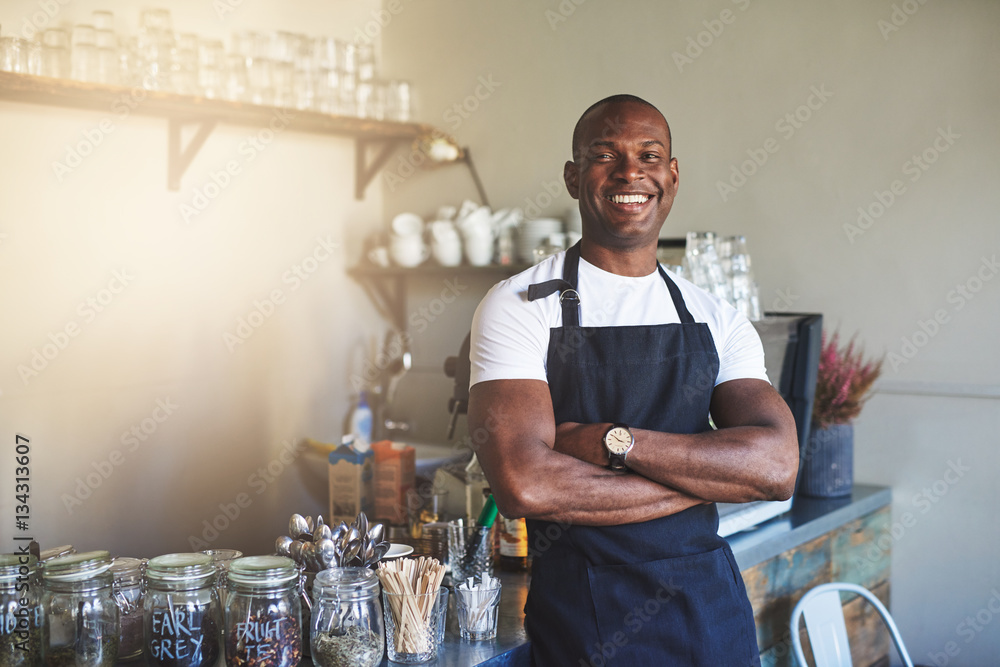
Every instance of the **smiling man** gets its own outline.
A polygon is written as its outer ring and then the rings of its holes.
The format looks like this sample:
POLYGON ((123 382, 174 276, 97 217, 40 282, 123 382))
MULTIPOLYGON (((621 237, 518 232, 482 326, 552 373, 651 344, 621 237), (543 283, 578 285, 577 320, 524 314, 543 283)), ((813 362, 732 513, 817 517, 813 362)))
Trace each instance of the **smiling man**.
POLYGON ((479 306, 473 323, 469 430, 489 436, 477 452, 501 511, 508 518, 526 516, 534 561, 525 613, 534 664, 541 666, 613 664, 707 666, 759 665, 753 616, 738 568, 726 542, 717 536, 718 516, 714 503, 788 498, 793 491, 798 455, 794 422, 783 400, 766 380, 761 343, 751 324, 736 310, 662 268, 656 261, 657 238, 678 190, 679 174, 667 121, 654 106, 635 96, 619 95, 599 101, 582 115, 573 133, 573 160, 564 165, 565 184, 582 211, 583 239, 577 245, 494 287, 479 306))

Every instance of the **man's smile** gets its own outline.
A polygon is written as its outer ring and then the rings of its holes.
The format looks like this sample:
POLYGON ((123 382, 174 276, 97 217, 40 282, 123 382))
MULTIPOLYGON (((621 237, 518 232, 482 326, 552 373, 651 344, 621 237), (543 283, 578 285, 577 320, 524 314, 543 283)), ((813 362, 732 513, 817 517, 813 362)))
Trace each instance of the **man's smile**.
POLYGON ((615 205, 615 208, 626 212, 636 212, 642 210, 648 202, 654 198, 654 195, 647 193, 619 193, 615 194, 607 195, 603 198, 615 205))

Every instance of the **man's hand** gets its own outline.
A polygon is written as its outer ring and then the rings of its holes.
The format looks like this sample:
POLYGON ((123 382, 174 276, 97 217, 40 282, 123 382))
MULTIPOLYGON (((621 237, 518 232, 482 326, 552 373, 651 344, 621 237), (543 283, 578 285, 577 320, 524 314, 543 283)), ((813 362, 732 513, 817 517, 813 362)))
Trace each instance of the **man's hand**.
POLYGON ((603 442, 603 437, 610 424, 584 424, 572 422, 564 422, 556 427, 556 439, 554 445, 554 450, 592 464, 607 468, 610 460, 603 442))

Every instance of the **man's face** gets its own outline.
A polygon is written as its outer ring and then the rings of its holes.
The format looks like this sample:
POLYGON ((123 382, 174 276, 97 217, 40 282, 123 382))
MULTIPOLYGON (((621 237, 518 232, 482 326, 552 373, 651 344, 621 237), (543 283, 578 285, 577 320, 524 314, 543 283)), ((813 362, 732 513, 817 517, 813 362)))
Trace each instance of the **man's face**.
POLYGON ((564 169, 564 178, 571 197, 579 200, 584 232, 589 240, 609 248, 633 248, 655 243, 660 229, 670 210, 678 187, 678 163, 670 155, 670 144, 667 125, 658 112, 644 105, 629 102, 601 106, 585 118, 581 126, 573 162, 567 162, 564 169))

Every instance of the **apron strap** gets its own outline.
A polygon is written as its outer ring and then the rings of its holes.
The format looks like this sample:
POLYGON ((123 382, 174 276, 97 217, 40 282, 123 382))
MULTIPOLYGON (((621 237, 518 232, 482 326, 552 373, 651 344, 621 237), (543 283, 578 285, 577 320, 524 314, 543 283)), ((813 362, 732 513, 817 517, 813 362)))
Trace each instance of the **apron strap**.
POLYGON ((679 289, 673 281, 669 277, 658 261, 657 267, 660 274, 667 286, 680 321, 683 324, 691 324, 695 322, 693 317, 687 308, 679 289))
MULTIPOLYGON (((562 307, 563 326, 580 327, 580 299, 577 287, 581 242, 577 243, 566 251, 564 262, 563 278, 530 285, 528 289, 528 300, 532 301, 549 296, 556 291, 560 292, 560 303, 562 307)), ((658 262, 657 268, 668 289, 680 322, 684 324, 693 324, 695 320, 687 308, 679 289, 658 262)))

